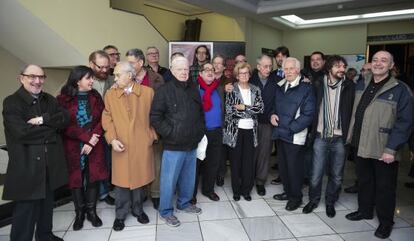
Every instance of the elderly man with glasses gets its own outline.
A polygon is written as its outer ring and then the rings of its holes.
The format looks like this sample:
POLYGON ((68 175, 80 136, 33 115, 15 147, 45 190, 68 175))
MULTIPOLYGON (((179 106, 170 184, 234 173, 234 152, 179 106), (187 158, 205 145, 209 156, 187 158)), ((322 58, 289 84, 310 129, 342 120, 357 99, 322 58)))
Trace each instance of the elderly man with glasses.
POLYGON ((19 74, 20 88, 14 93, 3 100, 3 115, 5 135, 9 158, 9 162, 4 185, 3 200, 14 200, 14 209, 10 237, 10 241, 32 241, 36 225, 36 240, 61 241, 64 240, 52 234, 53 202, 53 191, 67 183, 68 177, 60 131, 66 127, 70 121, 69 113, 59 106, 57 100, 51 95, 42 91, 46 77, 43 69, 36 65, 26 65, 19 74))
POLYGON ((168 69, 159 65, 159 51, 155 46, 151 46, 147 48, 146 54, 148 63, 146 67, 148 69, 150 69, 156 73, 160 74, 162 77, 168 70, 168 69))

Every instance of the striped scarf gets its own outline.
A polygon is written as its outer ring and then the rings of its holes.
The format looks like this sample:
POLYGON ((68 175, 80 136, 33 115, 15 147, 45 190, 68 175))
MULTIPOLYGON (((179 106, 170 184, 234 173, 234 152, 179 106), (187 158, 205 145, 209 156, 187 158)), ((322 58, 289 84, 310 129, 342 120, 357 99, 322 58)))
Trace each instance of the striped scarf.
POLYGON ((339 129, 341 124, 340 122, 339 107, 341 88, 343 80, 338 81, 333 85, 328 85, 328 80, 326 74, 324 78, 323 105, 323 138, 330 138, 334 136, 334 129, 339 129), (335 91, 335 99, 331 100, 330 96, 329 91, 335 91), (331 107, 331 102, 334 101, 334 107, 332 111, 331 107))

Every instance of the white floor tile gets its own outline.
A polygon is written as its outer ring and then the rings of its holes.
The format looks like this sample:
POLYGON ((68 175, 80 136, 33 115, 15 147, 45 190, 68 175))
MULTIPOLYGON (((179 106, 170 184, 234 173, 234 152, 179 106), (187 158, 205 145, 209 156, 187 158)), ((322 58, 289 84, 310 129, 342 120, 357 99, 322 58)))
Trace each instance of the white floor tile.
POLYGON ((298 241, 343 241, 343 239, 338 235, 325 235, 321 236, 317 236, 309 237, 298 238, 298 241))
POLYGON ((165 225, 158 225, 157 230, 156 240, 159 241, 201 241, 203 240, 201 234, 200 227, 199 223, 194 222, 192 223, 181 223, 181 225, 177 227, 172 227, 165 225))
POLYGON ((316 214, 336 232, 341 233, 356 232, 363 231, 367 231, 374 230, 374 228, 366 222, 364 220, 358 221, 350 221, 345 218, 345 215, 349 213, 349 211, 338 211, 335 217, 331 218, 327 217, 325 213, 318 213, 316 214))
POLYGON ((9 235, 9 234, 11 230, 11 225, 6 225, 8 226, 5 226, 1 228, 0 229, 0 235, 9 235))
POLYGON ((59 211, 53 213, 53 231, 67 231, 68 229, 72 229, 71 225, 74 220, 75 216, 75 212, 73 211, 59 211))
POLYGON ((203 211, 201 215, 199 215, 199 219, 200 221, 211 220, 232 219, 238 218, 230 202, 228 201, 226 202, 202 203, 198 204, 198 205, 203 211))
MULTIPOLYGON (((394 223, 393 227, 396 228, 410 227, 411 225, 407 222, 401 218, 399 217, 394 217, 394 223)), ((363 220, 368 223, 373 227, 376 229, 379 225, 379 221, 378 221, 377 217, 373 217, 375 218, 371 220, 363 220)))
POLYGON ((266 202, 262 199, 257 199, 259 200, 244 201, 246 200, 236 201, 238 202, 234 201, 231 202, 239 218, 254 217, 256 217, 275 216, 275 213, 266 202))
POLYGON ((278 217, 258 217, 254 218, 250 218, 240 219, 251 241, 257 241, 274 239, 291 238, 294 237, 289 230, 278 217))
POLYGON ((339 235, 346 241, 381 241, 383 240, 388 241, 391 239, 380 239, 374 236, 374 231, 367 231, 363 232, 356 232, 341 234, 339 235))
POLYGON ((331 234, 335 232, 326 224, 315 214, 311 213, 312 214, 298 214, 281 216, 280 218, 284 223, 288 229, 292 232, 295 237, 300 237, 320 235, 331 234))
POLYGON ((156 235, 156 225, 150 225, 148 226, 143 226, 125 227, 125 229, 119 232, 113 231, 112 229, 111 235, 109 241, 137 241, 135 240, 144 241, 155 241, 156 235))
POLYGON ((108 240, 111 232, 111 229, 103 229, 83 230, 83 229, 79 231, 68 231, 63 237, 65 241, 81 241, 79 240, 86 241, 104 241, 108 240))
POLYGON ((414 227, 409 227, 411 228, 405 228, 393 229, 392 233, 391 234, 390 239, 394 241, 413 241, 414 239, 414 227))
POLYGON ((233 220, 210 221, 206 221, 200 222, 200 224, 204 241, 250 241, 239 219, 231 219, 233 220))
MULTIPOLYGON (((174 212, 174 215, 179 219, 181 223, 196 222, 198 221, 198 219, 197 215, 184 213, 182 212, 174 212)), ((164 222, 160 217, 158 213, 157 220, 158 220, 158 224, 165 224, 165 220, 164 222)), ((197 206, 199 206, 198 204, 197 206)), ((204 213, 204 210, 203 211, 204 213)))

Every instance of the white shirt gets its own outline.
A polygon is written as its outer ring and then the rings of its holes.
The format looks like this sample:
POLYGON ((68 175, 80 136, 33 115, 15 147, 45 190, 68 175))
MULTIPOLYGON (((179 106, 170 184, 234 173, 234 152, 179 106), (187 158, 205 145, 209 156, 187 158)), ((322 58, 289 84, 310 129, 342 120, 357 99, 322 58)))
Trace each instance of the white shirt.
MULTIPOLYGON (((240 119, 238 123, 238 128, 243 129, 253 129, 254 125, 253 119, 252 118, 248 118, 246 119, 240 119)), ((243 102, 244 105, 251 105, 251 92, 250 88, 248 89, 244 89, 240 88, 239 87, 243 102)))

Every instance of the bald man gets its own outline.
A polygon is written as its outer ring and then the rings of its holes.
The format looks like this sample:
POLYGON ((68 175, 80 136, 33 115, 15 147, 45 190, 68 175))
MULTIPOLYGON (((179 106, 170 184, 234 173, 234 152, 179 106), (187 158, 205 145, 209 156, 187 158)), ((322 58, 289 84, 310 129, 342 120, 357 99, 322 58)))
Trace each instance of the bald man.
POLYGON ((154 97, 150 114, 151 124, 164 142, 164 150, 162 156, 160 179, 160 201, 159 210, 161 218, 165 221, 167 225, 175 227, 179 226, 180 222, 174 214, 173 202, 173 197, 177 186, 179 191, 176 205, 178 211, 194 214, 201 214, 201 209, 190 203, 193 196, 196 168, 196 149, 205 132, 204 113, 200 96, 196 87, 192 81, 189 81, 189 65, 188 60, 184 57, 179 56, 173 59, 171 64, 172 80, 159 88, 154 97))
POLYGON ((3 100, 3 116, 6 141, 9 157, 9 162, 4 187, 3 200, 13 200, 15 204, 10 235, 10 241, 32 241, 36 225, 36 240, 45 241, 64 241, 52 233, 53 202, 53 191, 67 183, 68 177, 60 131, 69 124, 70 116, 68 112, 59 106, 57 100, 50 94, 43 92, 43 88, 46 78, 44 70, 39 66, 30 64, 24 67, 21 71, 18 78, 21 84, 20 88, 14 93, 3 100))
POLYGON ((385 239, 390 236, 394 222, 393 220, 396 202, 396 190, 399 160, 401 156, 397 156, 397 152, 400 146, 407 142, 412 131, 414 119, 414 105, 412 93, 406 85, 392 76, 390 72, 394 65, 393 57, 388 51, 378 51, 372 57, 372 75, 368 75, 356 85, 356 94, 347 141, 355 148, 357 169, 358 187, 358 210, 346 215, 347 220, 356 221, 364 219, 373 219, 374 206, 380 223, 375 233, 376 237, 385 239))

